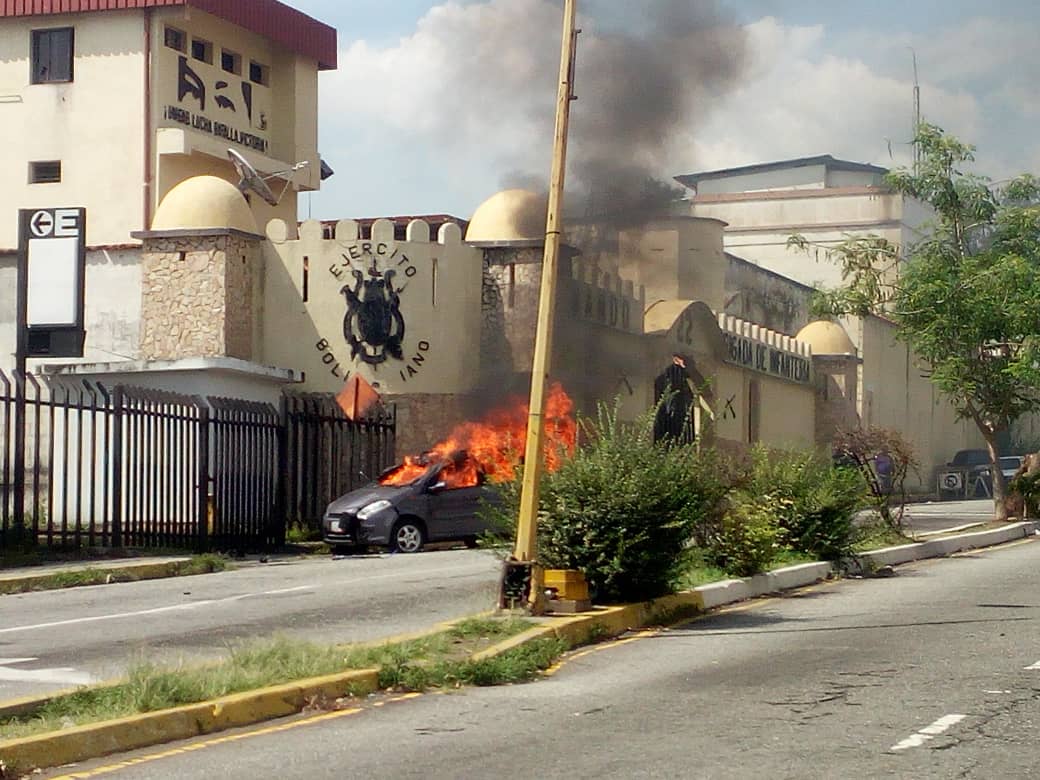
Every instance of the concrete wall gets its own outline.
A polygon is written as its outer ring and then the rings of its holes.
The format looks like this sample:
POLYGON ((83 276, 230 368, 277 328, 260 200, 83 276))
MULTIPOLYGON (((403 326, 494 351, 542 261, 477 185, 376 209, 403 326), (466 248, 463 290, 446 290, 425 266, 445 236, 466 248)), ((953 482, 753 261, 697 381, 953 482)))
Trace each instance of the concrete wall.
POLYGON ((794 335, 809 322, 809 305, 813 289, 734 255, 726 254, 725 299, 724 312, 788 335, 794 335))
POLYGON ((913 444, 921 466, 918 482, 913 474, 909 481, 927 490, 934 490, 936 469, 949 461, 957 450, 986 446, 974 423, 964 420, 958 421, 952 405, 935 389, 905 345, 895 340, 893 325, 875 316, 860 321, 864 360, 860 368, 860 395, 858 407, 862 424, 880 426, 897 431, 913 444))
POLYGON ((724 304, 726 265, 722 249, 723 222, 712 219, 692 219, 687 216, 651 220, 644 226, 626 228, 618 232, 616 268, 622 277, 644 287, 648 301, 679 299, 702 300, 715 310, 721 310, 724 304))
POLYGON ((904 198, 878 188, 854 188, 844 190, 794 191, 697 198, 692 206, 694 215, 721 219, 727 223, 724 239, 727 251, 806 285, 836 286, 841 283, 840 267, 814 248, 833 248, 846 239, 848 233, 869 233, 881 236, 901 247, 910 236, 915 236, 925 213, 918 203, 908 209, 910 223, 904 222, 904 198), (809 253, 787 247, 788 238, 795 233, 803 234, 814 246, 809 253))
POLYGON ((0 170, 4 171, 4 186, 0 191, 0 249, 17 247, 16 209, 51 206, 81 206, 87 209, 87 245, 120 244, 128 241, 130 232, 143 226, 144 145, 145 141, 144 14, 136 11, 112 12, 37 18, 6 18, 0 26, 0 125, 9 129, 0 145, 0 170), (75 27, 73 82, 30 85, 30 42, 33 29, 75 27), (28 184, 28 162, 61 160, 63 181, 53 184, 28 184))
MULTIPOLYGON (((296 191, 320 187, 320 163, 317 150, 317 63, 288 52, 259 36, 193 8, 189 16, 181 8, 156 12, 153 23, 154 59, 151 115, 156 131, 154 170, 156 180, 154 205, 158 204, 168 191, 188 177, 205 174, 216 175, 236 183, 239 177, 226 156, 229 146, 243 155, 264 175, 288 169, 295 163, 307 161, 307 167, 291 175, 292 183, 278 207, 271 207, 255 194, 249 198, 258 225, 264 225, 274 218, 296 225, 296 191), (189 44, 194 37, 212 44, 212 64, 202 62, 164 45, 165 27, 172 27, 185 33, 189 44), (191 94, 179 98, 178 81, 181 55, 206 87, 205 104, 191 94), (226 125, 230 133, 247 133, 266 146, 262 150, 213 132, 218 124, 226 125), (221 69, 221 52, 223 48, 241 55, 241 74, 228 73, 221 69), (248 70, 251 60, 268 67, 268 84, 251 83, 248 70), (247 112, 242 85, 248 83, 252 99, 252 111, 247 112), (176 110, 190 114, 191 127, 177 120, 185 115, 176 110), (233 101, 234 109, 216 101, 218 96, 233 101), (218 90, 216 85, 223 80, 228 86, 218 90)), ((286 176, 267 181, 277 196, 282 192, 286 176)))
POLYGON ((744 174, 738 174, 722 178, 703 180, 696 185, 698 194, 722 194, 780 189, 814 189, 824 187, 826 182, 826 168, 823 164, 819 165, 744 174))
MULTIPOLYGON (((42 363, 85 363, 138 358, 139 354, 139 333, 141 302, 140 289, 140 253, 136 248, 88 251, 86 261, 85 292, 85 329, 84 358, 28 362, 31 368, 42 363)), ((0 255, 0 370, 8 370, 14 367, 16 301, 16 262, 14 254, 0 255)))
MULTIPOLYGON (((320 222, 303 223, 299 240, 282 239, 286 226, 273 222, 268 231, 278 231, 279 241, 265 245, 265 272, 262 363, 297 367, 305 370, 307 390, 338 393, 348 375, 355 371, 386 394, 452 394, 469 392, 476 386, 480 367, 482 252, 462 243, 459 228, 453 224, 443 226, 438 237, 431 239, 427 223, 416 221, 409 226, 407 242, 395 242, 393 223, 383 219, 373 225, 371 239, 360 240, 356 222, 339 222, 334 239, 323 239, 320 222), (343 290, 354 291, 357 286, 356 271, 368 282, 379 281, 388 270, 396 272, 391 281, 399 295, 404 331, 399 358, 386 349, 382 362, 365 363, 361 351, 353 355, 345 330, 349 302, 343 290), (374 261, 378 277, 369 274, 374 261)), ((360 336, 358 319, 347 322, 347 331, 360 336)))

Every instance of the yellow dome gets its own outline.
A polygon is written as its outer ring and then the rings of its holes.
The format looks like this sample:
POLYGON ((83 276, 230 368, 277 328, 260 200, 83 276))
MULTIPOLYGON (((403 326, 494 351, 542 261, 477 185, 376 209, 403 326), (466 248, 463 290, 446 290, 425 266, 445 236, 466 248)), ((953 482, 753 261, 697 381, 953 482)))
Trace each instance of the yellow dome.
POLYGON ((241 192, 227 180, 214 176, 204 175, 190 178, 180 183, 166 194, 155 213, 152 224, 152 231, 223 229, 233 229, 254 234, 259 233, 255 219, 249 206, 241 192))
POLYGON ((532 240, 544 240, 547 210, 547 197, 527 190, 517 189, 509 189, 498 193, 487 200, 477 208, 470 221, 466 236, 467 242, 532 240))
POLYGON ((857 351, 855 346, 842 326, 834 322, 826 320, 819 320, 810 323, 800 330, 796 337, 798 341, 806 342, 810 345, 813 355, 856 355, 857 351))

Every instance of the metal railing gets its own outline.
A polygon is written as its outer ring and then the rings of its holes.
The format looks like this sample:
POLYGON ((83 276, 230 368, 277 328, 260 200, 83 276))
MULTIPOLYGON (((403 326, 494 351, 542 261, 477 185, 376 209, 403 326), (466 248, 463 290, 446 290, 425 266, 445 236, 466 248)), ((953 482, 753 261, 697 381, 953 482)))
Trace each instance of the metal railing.
POLYGON ((286 394, 280 407, 241 399, 191 396, 164 391, 117 386, 110 391, 98 383, 0 373, 0 549, 17 542, 51 547, 115 547, 241 550, 269 549, 284 543, 288 522, 316 530, 327 502, 376 476, 394 461, 395 418, 392 410, 359 422, 347 419, 331 396, 286 394), (25 441, 23 462, 15 462, 16 406, 20 393, 24 399, 25 441))

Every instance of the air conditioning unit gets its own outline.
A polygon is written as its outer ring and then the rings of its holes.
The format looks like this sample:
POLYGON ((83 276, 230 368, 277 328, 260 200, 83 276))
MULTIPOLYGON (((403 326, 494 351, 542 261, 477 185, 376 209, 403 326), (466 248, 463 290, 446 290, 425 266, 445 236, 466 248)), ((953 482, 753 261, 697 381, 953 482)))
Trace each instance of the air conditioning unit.
POLYGON ((939 485, 941 490, 953 492, 963 490, 964 484, 964 475, 960 472, 944 472, 939 475, 939 485))

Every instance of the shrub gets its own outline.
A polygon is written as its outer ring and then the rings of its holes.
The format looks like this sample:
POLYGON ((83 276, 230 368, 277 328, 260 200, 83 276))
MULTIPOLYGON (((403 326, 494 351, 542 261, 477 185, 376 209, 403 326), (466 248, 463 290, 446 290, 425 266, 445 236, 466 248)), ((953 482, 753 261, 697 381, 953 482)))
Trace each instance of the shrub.
MULTIPOLYGON (((726 469, 714 451, 697 451, 696 447, 653 442, 653 410, 632 424, 619 421, 617 407, 600 406, 595 420, 582 420, 583 445, 554 472, 542 476, 538 526, 538 559, 544 567, 582 570, 597 599, 606 602, 648 599, 671 591, 684 570, 690 541, 698 525, 718 513, 729 486, 725 482, 726 469)), ((496 515, 507 532, 515 527, 516 483, 506 491, 508 501, 496 515)))
POLYGON ((728 511, 718 519, 709 543, 708 550, 713 561, 728 573, 737 576, 749 576, 764 570, 783 547, 783 532, 777 521, 770 496, 752 497, 744 495, 733 498, 728 511))
POLYGON ((826 559, 836 560, 850 554, 854 536, 853 515, 865 503, 866 485, 856 469, 831 465, 830 461, 813 452, 770 451, 760 446, 752 450, 746 479, 737 492, 740 500, 757 504, 773 515, 782 537, 790 549, 826 559))
POLYGON ((919 464, 912 447, 898 431, 874 426, 862 428, 838 432, 833 443, 833 449, 837 459, 858 469, 866 483, 871 502, 883 521, 894 530, 901 531, 903 516, 907 499, 906 480, 911 470, 917 472, 919 464))

